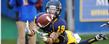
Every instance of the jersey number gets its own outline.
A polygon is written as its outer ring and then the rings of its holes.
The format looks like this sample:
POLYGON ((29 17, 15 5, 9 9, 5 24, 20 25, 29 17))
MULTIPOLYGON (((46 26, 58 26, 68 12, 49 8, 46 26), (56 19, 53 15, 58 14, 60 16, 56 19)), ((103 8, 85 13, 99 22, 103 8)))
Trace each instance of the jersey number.
POLYGON ((58 27, 57 33, 58 32, 59 32, 63 33, 65 29, 65 26, 63 25, 59 26, 58 27))

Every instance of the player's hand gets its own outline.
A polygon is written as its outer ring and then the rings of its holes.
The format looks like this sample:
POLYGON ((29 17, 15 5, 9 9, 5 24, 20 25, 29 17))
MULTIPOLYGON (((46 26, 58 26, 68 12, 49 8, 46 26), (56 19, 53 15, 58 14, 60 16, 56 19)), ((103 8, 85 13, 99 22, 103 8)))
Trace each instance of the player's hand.
POLYGON ((53 42, 52 38, 48 38, 47 40, 47 44, 53 44, 53 42))
POLYGON ((35 35, 35 31, 33 30, 29 30, 32 32, 28 35, 30 36, 34 36, 35 35))
POLYGON ((59 34, 55 32, 53 32, 50 34, 50 38, 54 39, 52 40, 55 41, 59 36, 59 34))

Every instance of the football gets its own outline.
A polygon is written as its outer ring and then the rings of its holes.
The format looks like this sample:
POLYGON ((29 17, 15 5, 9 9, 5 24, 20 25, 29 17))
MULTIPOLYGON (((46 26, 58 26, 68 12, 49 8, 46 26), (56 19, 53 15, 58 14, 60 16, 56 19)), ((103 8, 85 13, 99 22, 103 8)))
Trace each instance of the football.
POLYGON ((40 14, 40 16, 36 18, 36 25, 38 25, 40 27, 46 27, 52 20, 52 19, 51 15, 44 13, 46 14, 40 14))

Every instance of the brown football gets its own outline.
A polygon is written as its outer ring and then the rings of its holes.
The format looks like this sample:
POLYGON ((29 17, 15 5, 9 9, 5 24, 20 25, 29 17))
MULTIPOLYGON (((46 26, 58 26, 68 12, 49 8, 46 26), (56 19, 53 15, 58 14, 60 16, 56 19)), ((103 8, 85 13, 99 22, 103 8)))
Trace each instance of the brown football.
POLYGON ((39 27, 46 27, 52 20, 51 15, 44 13, 46 14, 41 14, 38 18, 37 16, 36 23, 39 27))

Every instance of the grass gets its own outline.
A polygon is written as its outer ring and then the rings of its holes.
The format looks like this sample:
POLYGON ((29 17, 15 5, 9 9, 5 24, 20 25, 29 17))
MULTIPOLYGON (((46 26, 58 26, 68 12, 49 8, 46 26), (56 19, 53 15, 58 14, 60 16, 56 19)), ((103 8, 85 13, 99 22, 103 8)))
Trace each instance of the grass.
MULTIPOLYGON (((16 44, 16 39, 4 39, 0 41, 3 43, 1 44, 16 44)), ((91 38, 95 35, 80 35, 83 41, 84 40, 85 40, 89 38, 91 38)), ((93 43, 96 44, 109 44, 109 39, 107 40, 100 41, 93 43)), ((41 36, 37 36, 37 40, 38 38, 37 43, 38 44, 44 44, 40 37, 41 36)), ((109 33, 108 36, 109 38, 109 33)))
MULTIPOLYGON (((94 34, 90 34, 88 35, 80 35, 82 39, 83 40, 87 40, 85 39, 91 38, 95 36, 94 34)), ((108 40, 98 41, 93 44, 109 44, 109 39, 108 40)), ((108 38, 109 38, 109 34, 107 34, 108 38)))

